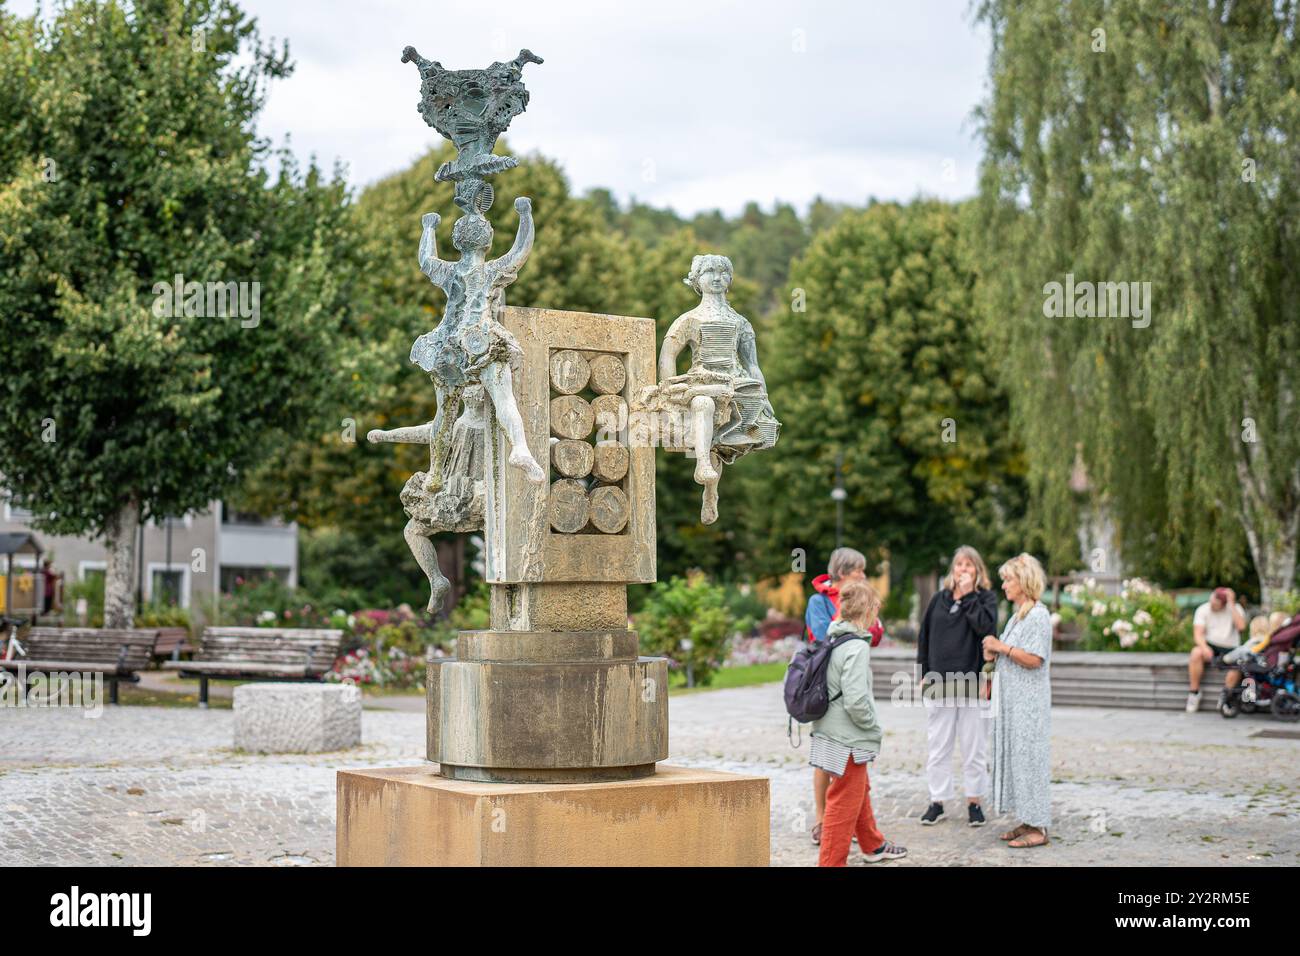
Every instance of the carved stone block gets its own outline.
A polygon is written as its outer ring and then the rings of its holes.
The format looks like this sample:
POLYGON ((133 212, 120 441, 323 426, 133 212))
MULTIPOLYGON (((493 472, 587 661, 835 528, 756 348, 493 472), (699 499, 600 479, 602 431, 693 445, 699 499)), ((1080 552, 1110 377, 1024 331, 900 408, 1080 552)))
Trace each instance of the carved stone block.
POLYGON ((652 319, 510 307, 501 314, 502 324, 524 351, 514 367, 513 385, 529 448, 551 448, 549 483, 537 487, 528 482, 518 469, 507 466, 508 442, 496 432, 486 459, 487 502, 485 528, 487 579, 491 584, 520 584, 532 582, 647 582, 655 580, 654 447, 629 447, 627 431, 629 399, 654 382, 655 334, 652 319), (596 408, 606 409, 613 432, 594 436, 596 408), (591 495, 604 486, 615 490, 600 493, 600 521, 590 521, 591 495), (591 449, 592 467, 586 471, 586 453, 566 442, 580 442, 591 449), (620 392, 597 391, 617 384, 623 378, 620 392), (581 388, 583 362, 588 368, 588 381, 581 388))

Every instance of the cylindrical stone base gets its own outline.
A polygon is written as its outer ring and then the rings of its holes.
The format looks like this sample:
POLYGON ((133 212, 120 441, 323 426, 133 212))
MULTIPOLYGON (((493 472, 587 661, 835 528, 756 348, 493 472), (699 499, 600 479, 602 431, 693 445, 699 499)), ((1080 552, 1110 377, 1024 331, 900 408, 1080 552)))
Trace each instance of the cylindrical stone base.
POLYGON ((636 657, 636 633, 625 630, 529 632, 495 631, 461 632, 457 659, 431 659, 428 666, 427 756, 451 779, 508 783, 574 783, 636 779, 653 773, 655 762, 668 757, 667 660, 636 657))

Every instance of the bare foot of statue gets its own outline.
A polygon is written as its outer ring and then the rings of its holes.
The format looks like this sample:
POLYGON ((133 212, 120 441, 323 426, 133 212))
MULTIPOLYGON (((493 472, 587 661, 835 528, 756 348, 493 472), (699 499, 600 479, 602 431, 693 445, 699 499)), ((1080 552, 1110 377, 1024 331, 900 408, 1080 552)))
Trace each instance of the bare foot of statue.
POLYGON ((718 472, 712 465, 708 457, 698 460, 694 473, 694 481, 703 485, 707 485, 715 483, 719 480, 720 476, 718 472))
POLYGON ((430 580, 431 588, 431 595, 426 608, 429 613, 436 614, 442 610, 446 596, 450 588, 449 582, 439 574, 438 580, 430 580))
POLYGON ((511 453, 508 460, 510 465, 522 469, 529 481, 535 484, 543 484, 546 480, 545 472, 526 448, 516 447, 511 453))

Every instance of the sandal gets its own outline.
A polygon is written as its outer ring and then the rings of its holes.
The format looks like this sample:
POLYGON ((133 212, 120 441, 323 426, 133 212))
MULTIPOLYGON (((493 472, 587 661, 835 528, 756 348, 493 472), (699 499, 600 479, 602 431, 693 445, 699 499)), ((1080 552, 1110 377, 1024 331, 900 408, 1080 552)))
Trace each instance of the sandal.
POLYGON ((1023 835, 1009 842, 1008 846, 1012 848, 1029 848, 1048 845, 1050 841, 1045 831, 1037 828, 1028 827, 1023 835))
POLYGON ((1031 827, 1023 824, 1014 829, 1006 832, 1000 835, 999 839, 1004 842, 1012 841, 1021 836, 1031 827))

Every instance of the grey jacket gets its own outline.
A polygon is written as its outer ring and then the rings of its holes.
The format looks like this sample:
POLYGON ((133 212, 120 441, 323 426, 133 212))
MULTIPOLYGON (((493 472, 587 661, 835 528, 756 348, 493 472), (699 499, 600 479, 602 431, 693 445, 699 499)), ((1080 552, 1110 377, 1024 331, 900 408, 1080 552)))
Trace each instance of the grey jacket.
POLYGON ((827 672, 828 694, 831 700, 827 713, 812 724, 812 735, 829 739, 848 747, 880 751, 882 732, 874 704, 872 674, 870 664, 870 635, 845 621, 835 619, 827 630, 827 640, 832 641, 848 633, 862 635, 866 640, 850 640, 833 649, 827 672))

